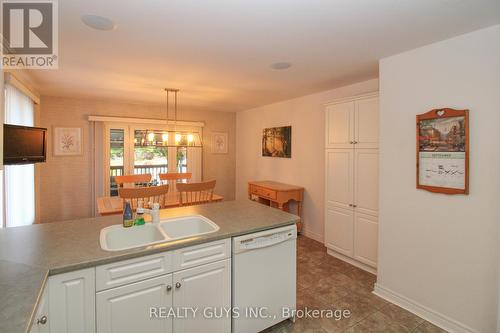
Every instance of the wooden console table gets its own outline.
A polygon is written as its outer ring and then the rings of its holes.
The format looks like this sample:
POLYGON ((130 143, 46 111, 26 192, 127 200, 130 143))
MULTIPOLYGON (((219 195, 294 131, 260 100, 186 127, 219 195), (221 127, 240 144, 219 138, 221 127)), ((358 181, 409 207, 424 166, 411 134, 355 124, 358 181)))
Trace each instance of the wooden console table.
MULTIPOLYGON (((289 212, 289 202, 294 199, 297 203, 297 215, 301 218, 304 188, 297 186, 271 181, 250 181, 248 184, 248 191, 249 199, 254 200, 256 197, 258 202, 269 205, 287 212, 289 212)), ((298 231, 300 232, 302 228, 302 220, 297 225, 298 231)))

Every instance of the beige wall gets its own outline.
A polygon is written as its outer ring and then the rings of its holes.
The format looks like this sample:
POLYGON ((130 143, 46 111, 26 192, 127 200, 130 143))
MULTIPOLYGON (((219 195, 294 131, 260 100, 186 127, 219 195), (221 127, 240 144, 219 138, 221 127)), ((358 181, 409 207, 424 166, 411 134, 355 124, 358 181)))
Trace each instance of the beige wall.
MULTIPOLYGON (((99 115, 161 119, 166 117, 164 107, 158 106, 121 103, 114 101, 107 101, 84 99, 73 99, 42 96, 40 126, 48 128, 48 151, 47 162, 40 166, 40 198, 41 202, 40 215, 41 222, 47 222, 87 217, 93 214, 93 199, 92 195, 93 173, 93 163, 90 140, 91 126, 87 119, 88 115, 99 115), (52 129, 57 126, 76 127, 83 127, 84 152, 82 156, 68 157, 55 157, 52 153, 52 129)), ((180 108, 178 120, 204 121, 203 138, 204 143, 203 154, 203 173, 204 179, 217 179, 216 193, 223 195, 226 200, 234 200, 235 194, 235 114, 215 111, 211 112, 191 112, 180 108), (212 131, 229 132, 229 154, 211 154, 210 149, 212 131)))
POLYGON ((378 90, 378 80, 374 79, 360 83, 273 104, 237 113, 237 154, 236 165, 237 195, 238 199, 247 197, 247 181, 252 180, 272 180, 299 185, 305 187, 305 194, 303 215, 304 223, 304 233, 308 236, 323 242, 324 216, 325 148, 325 119, 324 104, 337 98, 347 97, 378 90), (261 148, 262 130, 268 127, 285 126, 292 125, 292 159, 280 158, 262 157, 261 148))
POLYGON ((497 291, 499 278, 497 274, 500 184, 500 151, 497 146, 500 141, 500 25, 383 59, 380 64, 381 135, 380 140, 380 190, 378 291, 452 332, 498 332, 496 317, 500 315, 497 305, 497 291), (468 196, 436 194, 416 189, 415 182, 415 115, 442 107, 470 110, 470 192, 468 196))

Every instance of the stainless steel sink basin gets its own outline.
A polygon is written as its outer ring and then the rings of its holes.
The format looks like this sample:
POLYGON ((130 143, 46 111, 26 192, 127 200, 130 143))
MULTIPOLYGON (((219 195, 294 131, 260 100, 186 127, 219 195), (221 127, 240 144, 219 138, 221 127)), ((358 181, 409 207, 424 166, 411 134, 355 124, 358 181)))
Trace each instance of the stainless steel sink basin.
POLYGON ((177 239, 196 236, 200 235, 214 232, 219 230, 219 226, 212 221, 200 215, 195 215, 191 216, 188 216, 176 218, 166 219, 160 221, 159 227, 166 235, 170 239, 177 239))
POLYGON ((175 218, 164 219, 156 224, 150 223, 140 226, 135 226, 128 228, 124 228, 121 224, 107 227, 102 229, 100 233, 100 244, 102 249, 108 251, 117 251, 124 250, 161 243, 166 241, 196 236, 213 232, 219 230, 219 226, 212 221, 200 215, 194 215, 175 218))

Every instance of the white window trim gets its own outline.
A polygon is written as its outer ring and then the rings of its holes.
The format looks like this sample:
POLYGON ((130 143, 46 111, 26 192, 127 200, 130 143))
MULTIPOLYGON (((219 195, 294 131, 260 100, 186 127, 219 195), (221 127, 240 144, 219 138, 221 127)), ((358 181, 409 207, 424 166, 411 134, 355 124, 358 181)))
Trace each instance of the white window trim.
POLYGON ((5 71, 4 76, 4 83, 7 84, 14 86, 33 101, 33 103, 39 105, 40 103, 40 96, 36 93, 32 91, 32 90, 13 74, 5 71))

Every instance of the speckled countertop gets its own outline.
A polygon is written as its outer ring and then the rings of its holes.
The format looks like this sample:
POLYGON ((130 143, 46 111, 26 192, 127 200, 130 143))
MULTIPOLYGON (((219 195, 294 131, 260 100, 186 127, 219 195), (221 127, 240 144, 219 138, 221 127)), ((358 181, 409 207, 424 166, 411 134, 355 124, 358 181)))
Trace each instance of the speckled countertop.
POLYGON ((100 217, 61 222, 40 224, 31 226, 0 229, 0 332, 16 333, 29 331, 33 314, 36 310, 38 301, 48 276, 65 272, 169 250, 178 248, 292 224, 298 221, 299 217, 247 200, 242 201, 230 201, 197 206, 174 208, 161 211, 161 218, 175 217, 198 214, 207 217, 216 223, 220 228, 217 232, 175 241, 169 241, 151 246, 122 251, 110 252, 102 250, 99 243, 100 230, 107 226, 121 223, 121 216, 100 217))

